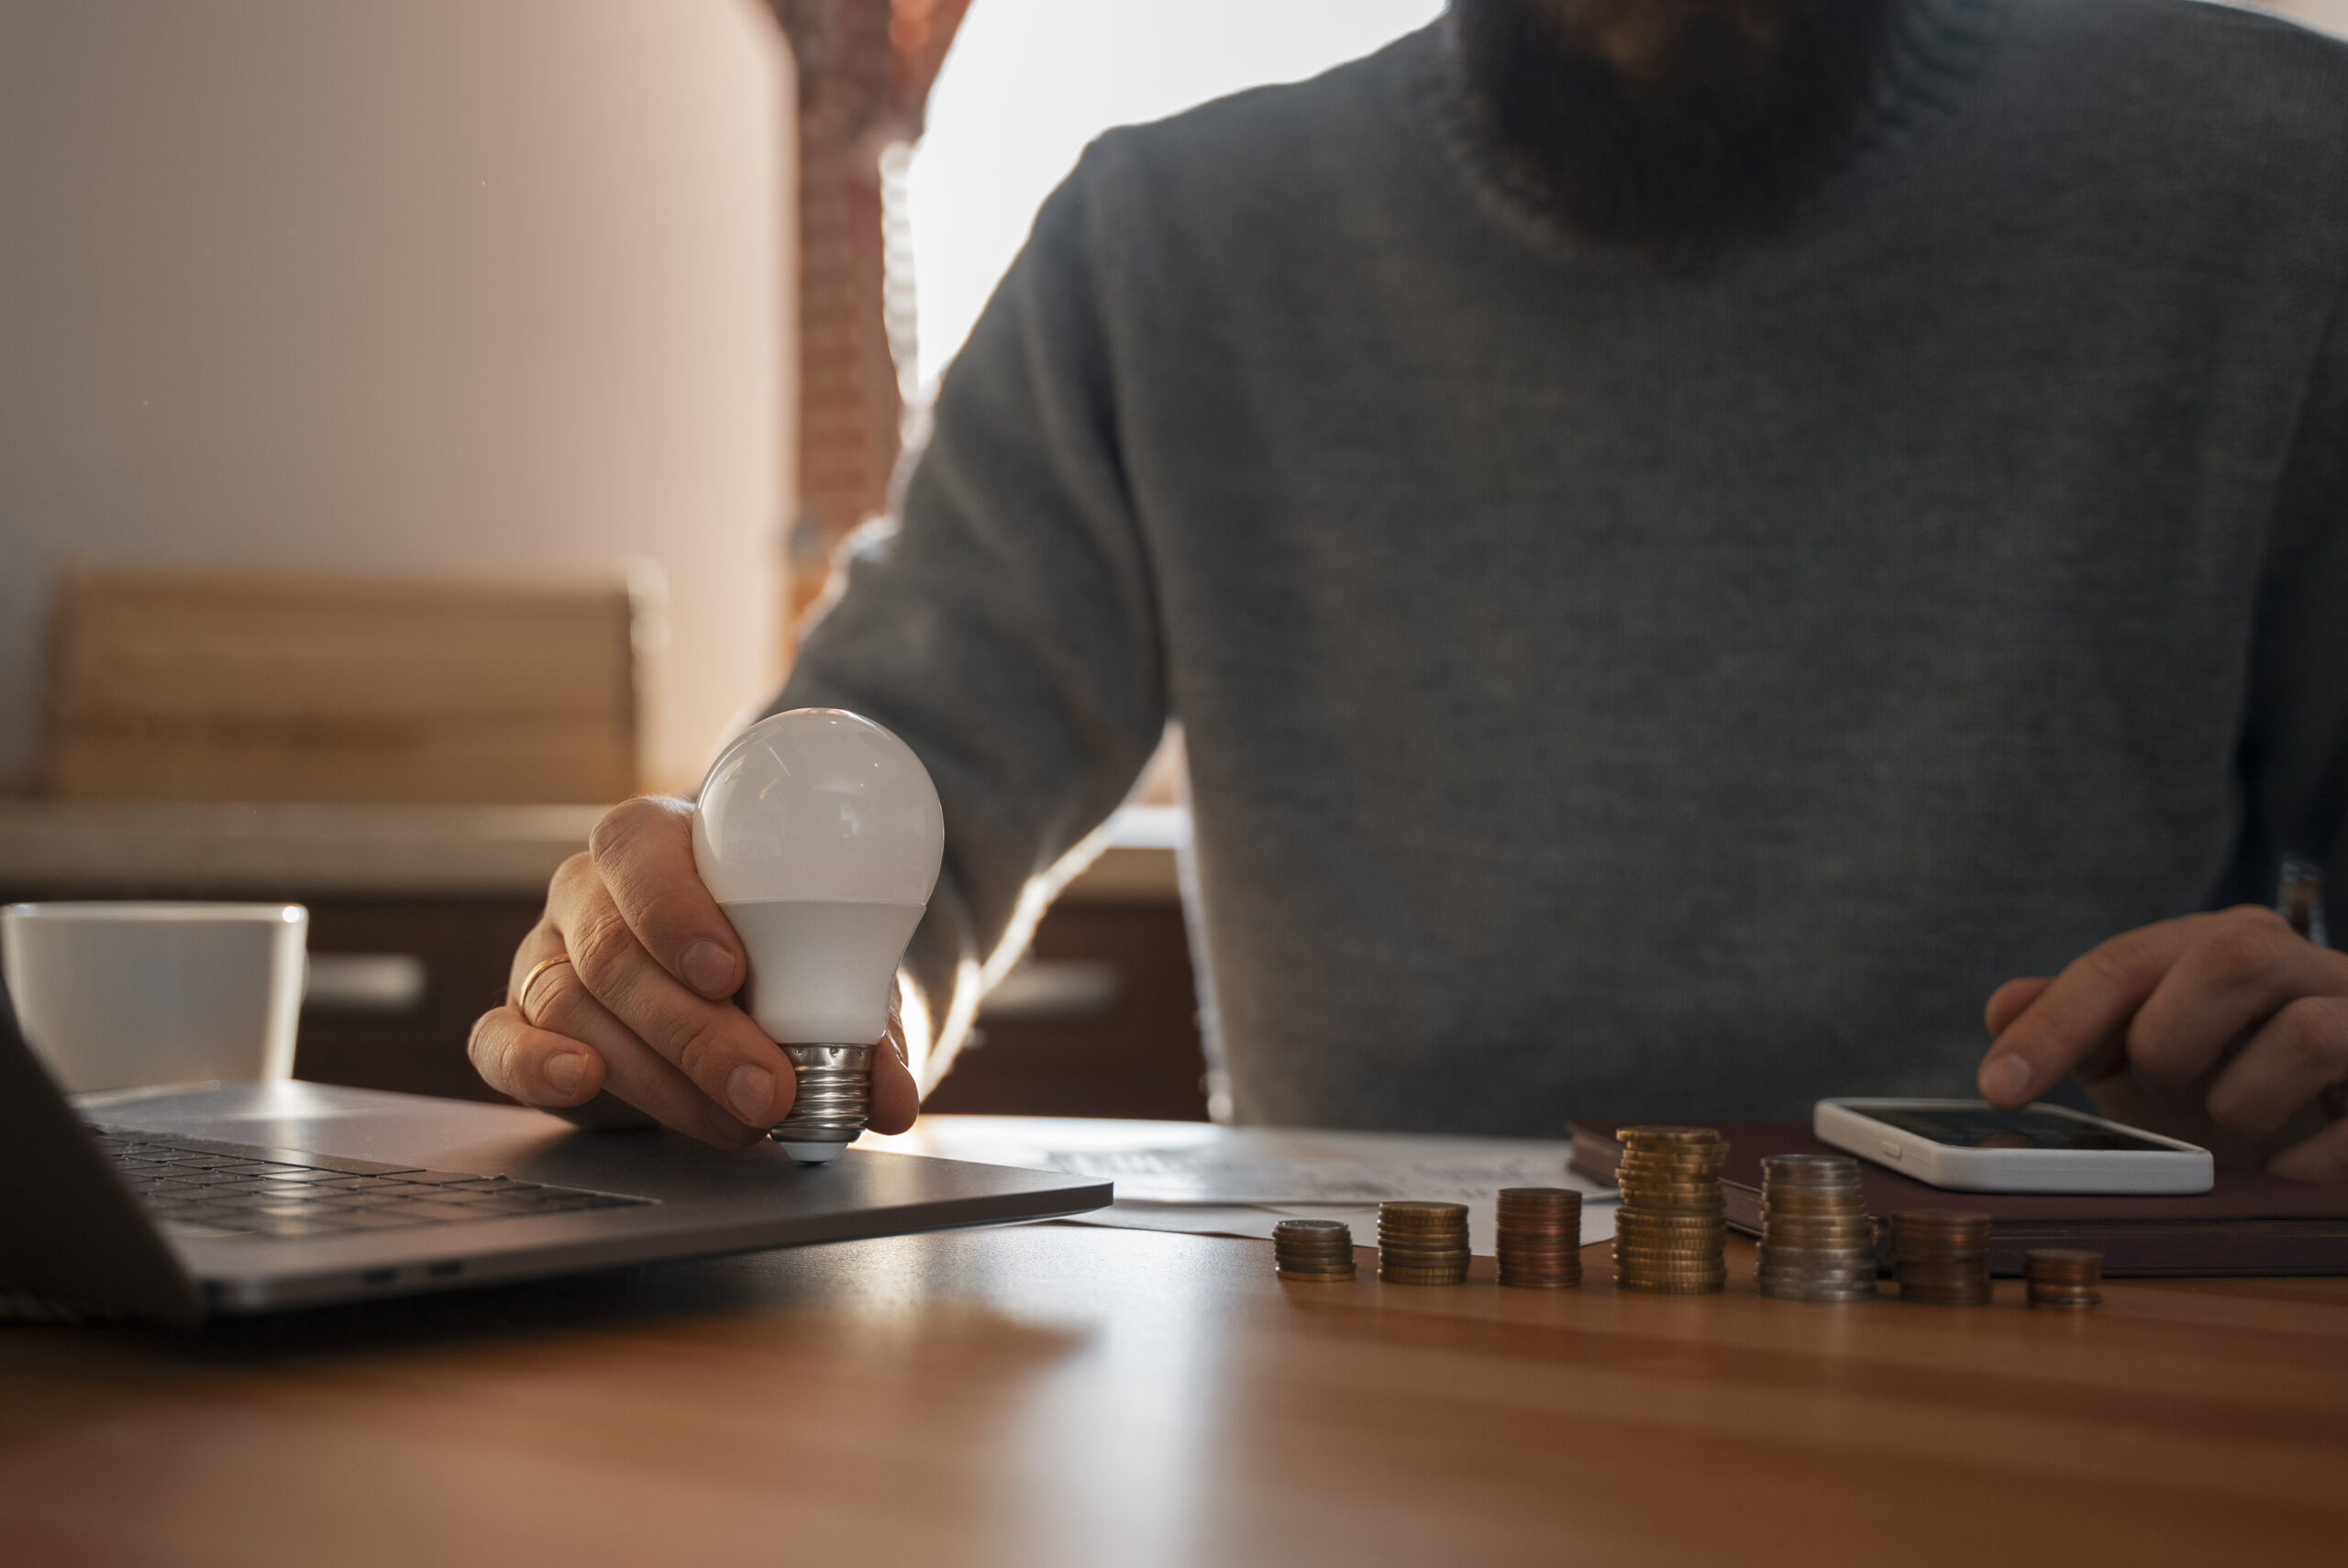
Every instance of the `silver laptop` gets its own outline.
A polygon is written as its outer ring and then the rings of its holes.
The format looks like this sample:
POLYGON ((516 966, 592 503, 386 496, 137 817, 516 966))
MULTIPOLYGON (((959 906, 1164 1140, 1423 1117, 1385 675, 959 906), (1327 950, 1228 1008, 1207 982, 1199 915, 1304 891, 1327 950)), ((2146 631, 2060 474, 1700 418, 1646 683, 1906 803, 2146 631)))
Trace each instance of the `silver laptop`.
POLYGON ((590 1132, 530 1110, 287 1081, 63 1098, 26 1046, 0 989, 0 1309, 18 1315, 116 1313, 178 1322, 719 1253, 1056 1217, 1102 1208, 1113 1198, 1109 1183, 1064 1175, 852 1150, 829 1165, 800 1167, 774 1145, 725 1154, 666 1132, 590 1132))

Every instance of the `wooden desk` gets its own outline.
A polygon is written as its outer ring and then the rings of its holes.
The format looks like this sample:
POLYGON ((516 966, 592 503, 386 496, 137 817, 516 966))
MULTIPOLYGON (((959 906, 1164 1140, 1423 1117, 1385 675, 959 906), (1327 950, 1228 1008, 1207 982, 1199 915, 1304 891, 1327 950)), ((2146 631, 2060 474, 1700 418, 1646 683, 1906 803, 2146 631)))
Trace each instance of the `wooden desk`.
POLYGON ((1752 1295, 1677 1300, 1615 1294, 1597 1247, 1591 1285, 1575 1293, 1277 1284, 1265 1243, 1041 1225, 821 1248, 175 1334, 141 1330, 0 1329, 0 1562, 278 1564, 928 1562, 940 1564, 1700 1563, 2339 1563, 2348 1533, 2348 1280, 2116 1283, 2100 1310, 2073 1317, 2021 1309, 2004 1282, 1995 1309, 1799 1306, 1752 1295))

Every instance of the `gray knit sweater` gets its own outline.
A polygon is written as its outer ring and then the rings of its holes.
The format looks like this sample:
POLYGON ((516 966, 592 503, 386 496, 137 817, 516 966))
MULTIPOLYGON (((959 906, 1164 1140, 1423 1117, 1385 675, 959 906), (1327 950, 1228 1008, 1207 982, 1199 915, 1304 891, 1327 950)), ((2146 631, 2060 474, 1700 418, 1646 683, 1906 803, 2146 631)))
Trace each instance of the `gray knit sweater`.
POLYGON ((1556 1135, 1562 1117, 1802 1116, 1822 1094, 1969 1092, 1987 993, 2135 925, 2272 891, 2280 853, 2329 856, 2336 932, 2348 849, 2348 50, 2285 22, 2188 0, 1920 0, 1907 7, 1883 99, 1807 208, 1700 279, 1581 248, 1501 188, 1464 116, 1441 25, 1305 84, 1254 92, 1100 140, 1058 194, 945 383, 894 546, 866 561, 808 642, 781 703, 847 705, 885 722, 927 760, 947 803, 947 869, 909 966, 941 1017, 1010 929, 1022 890, 1117 804, 1171 714, 1187 727, 1197 829, 1198 907, 1228 1089, 1241 1121, 1556 1135))

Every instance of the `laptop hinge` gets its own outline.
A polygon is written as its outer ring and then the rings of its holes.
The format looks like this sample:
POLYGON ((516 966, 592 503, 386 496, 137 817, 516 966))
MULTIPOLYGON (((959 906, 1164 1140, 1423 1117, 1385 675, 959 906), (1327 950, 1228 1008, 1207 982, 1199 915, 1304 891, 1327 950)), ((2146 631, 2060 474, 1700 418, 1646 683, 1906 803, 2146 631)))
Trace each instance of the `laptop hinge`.
POLYGON ((128 1315, 183 1324, 201 1322, 206 1315, 204 1295, 23 1041, 6 988, 0 988, 0 1296, 19 1297, 83 1319, 102 1315, 128 1315))

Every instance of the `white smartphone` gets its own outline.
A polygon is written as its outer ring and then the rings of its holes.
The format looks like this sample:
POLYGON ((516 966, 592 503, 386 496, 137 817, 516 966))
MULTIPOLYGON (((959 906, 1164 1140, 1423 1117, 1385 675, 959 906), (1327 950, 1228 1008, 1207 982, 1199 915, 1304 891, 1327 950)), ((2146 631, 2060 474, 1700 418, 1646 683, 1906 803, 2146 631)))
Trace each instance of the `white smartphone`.
POLYGON ((2190 1194, 2210 1191, 2215 1173, 2211 1154, 2198 1146, 2054 1105, 2037 1103, 2010 1110, 1967 1099, 1833 1099, 1816 1102, 1812 1128, 1819 1140, 1937 1187, 1982 1192, 2190 1194))

